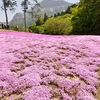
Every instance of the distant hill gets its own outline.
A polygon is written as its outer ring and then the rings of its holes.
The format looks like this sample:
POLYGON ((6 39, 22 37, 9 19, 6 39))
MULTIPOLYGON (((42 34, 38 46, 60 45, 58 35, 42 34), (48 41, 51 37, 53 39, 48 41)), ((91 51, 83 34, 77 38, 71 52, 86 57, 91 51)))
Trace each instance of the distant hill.
POLYGON ((40 4, 41 7, 44 8, 53 8, 59 6, 59 7, 62 6, 67 5, 68 6, 72 4, 70 3, 69 3, 63 0, 43 0, 40 4))
POLYGON ((12 25, 14 24, 22 26, 25 25, 23 23, 24 17, 23 13, 16 13, 12 20, 11 20, 9 24, 12 25))
MULTIPOLYGON (((41 16, 43 16, 45 12, 48 16, 54 15, 56 13, 66 10, 68 6, 72 5, 72 4, 67 2, 63 0, 43 0, 40 4, 41 12, 41 16)), ((24 18, 23 13, 16 13, 16 14, 13 18, 9 23, 10 25, 14 25, 14 24, 18 25, 23 26, 24 20, 24 18)), ((28 14, 27 15, 26 19, 27 17, 27 25, 32 23, 34 23, 32 22, 36 20, 33 20, 31 16, 28 14)))
MULTIPOLYGON (((13 18, 9 23, 10 26, 15 25, 24 26, 24 14, 22 13, 16 13, 14 17, 13 18)), ((26 14, 27 18, 26 16, 26 23, 29 23, 26 25, 33 23, 34 20, 32 18, 29 14, 26 14)))

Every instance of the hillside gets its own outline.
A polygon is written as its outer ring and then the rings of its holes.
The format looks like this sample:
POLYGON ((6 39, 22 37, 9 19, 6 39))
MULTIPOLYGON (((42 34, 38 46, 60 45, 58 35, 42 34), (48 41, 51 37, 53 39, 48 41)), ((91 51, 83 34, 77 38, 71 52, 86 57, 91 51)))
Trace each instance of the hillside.
POLYGON ((24 17, 23 13, 16 13, 12 20, 10 21, 10 25, 14 25, 12 24, 23 26, 24 25, 23 20, 24 22, 24 17))
POLYGON ((33 34, 21 32, 0 32, 0 100, 100 100, 100 90, 99 92, 100 86, 100 71, 99 73, 100 67, 100 38, 97 36, 59 36, 45 35, 41 35, 33 33, 33 34))
POLYGON ((68 6, 72 4, 70 3, 69 3, 63 0, 43 0, 40 4, 41 7, 44 8, 53 8, 59 6, 59 7, 67 5, 68 6))
MULTIPOLYGON (((22 13, 16 13, 14 17, 13 18, 9 23, 10 26, 15 25, 25 26, 24 25, 24 14, 22 13)), ((26 21, 27 25, 32 23, 35 19, 31 18, 33 17, 28 14, 26 14, 26 21)))
MULTIPOLYGON (((47 13, 48 16, 54 15, 54 14, 62 11, 67 9, 68 6, 72 5, 72 4, 62 0, 43 0, 40 4, 41 13, 39 14, 43 16, 45 12, 46 13, 47 13)), ((17 13, 9 23, 11 25, 15 24, 20 25, 22 26, 24 21, 23 16, 23 12, 22 14, 20 13, 21 14, 17 13)), ((27 17, 27 24, 33 23, 31 22, 36 20, 35 19, 33 20, 31 16, 28 14, 27 15, 26 19, 27 17)))

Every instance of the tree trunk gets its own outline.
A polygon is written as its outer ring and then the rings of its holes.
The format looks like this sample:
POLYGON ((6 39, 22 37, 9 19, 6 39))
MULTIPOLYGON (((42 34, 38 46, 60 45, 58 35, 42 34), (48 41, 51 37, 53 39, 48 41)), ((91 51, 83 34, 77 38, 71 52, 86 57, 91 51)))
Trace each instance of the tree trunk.
POLYGON ((8 20, 7 11, 6 7, 5 0, 3 0, 4 9, 6 20, 6 25, 8 25, 8 20))
POLYGON ((25 31, 26 33, 26 10, 24 10, 24 19, 25 31))
POLYGON ((6 21, 6 25, 8 25, 8 18, 7 13, 7 9, 5 9, 5 13, 6 21))

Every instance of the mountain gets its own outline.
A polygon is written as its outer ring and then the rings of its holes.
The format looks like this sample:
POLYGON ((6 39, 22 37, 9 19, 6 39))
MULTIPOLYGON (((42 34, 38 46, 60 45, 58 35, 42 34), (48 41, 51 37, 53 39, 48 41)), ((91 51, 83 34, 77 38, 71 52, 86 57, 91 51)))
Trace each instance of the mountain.
POLYGON ((22 26, 25 25, 23 23, 24 17, 23 13, 16 13, 12 20, 11 20, 9 24, 12 25, 14 24, 22 26))
POLYGON ((63 0, 43 0, 40 4, 41 8, 53 8, 59 6, 59 7, 62 6, 67 5, 68 6, 72 4, 70 3, 69 3, 63 0))
MULTIPOLYGON (((9 23, 10 26, 15 25, 24 26, 24 14, 22 13, 16 13, 14 17, 13 18, 9 23)), ((33 17, 28 14, 26 14, 26 23, 29 23, 26 25, 28 25, 34 22, 34 19, 32 18, 33 17)))
POLYGON ((50 16, 55 14, 56 13, 66 10, 68 7, 69 6, 73 5, 71 4, 73 3, 69 3, 63 0, 43 0, 40 4, 41 9, 42 13, 41 14, 43 15, 45 13, 50 16))
MULTIPOLYGON (((41 11, 40 15, 43 16, 45 12, 48 16, 54 15, 56 13, 66 10, 68 7, 69 6, 73 4, 67 2, 63 0, 44 0, 40 3, 40 7, 41 11)), ((24 18, 23 13, 17 13, 9 23, 9 25, 14 25, 14 24, 18 25, 23 26, 24 20, 24 18)), ((34 23, 32 22, 36 20, 33 20, 31 16, 28 14, 27 15, 26 19, 27 17, 27 25, 32 24, 30 23, 34 23)))

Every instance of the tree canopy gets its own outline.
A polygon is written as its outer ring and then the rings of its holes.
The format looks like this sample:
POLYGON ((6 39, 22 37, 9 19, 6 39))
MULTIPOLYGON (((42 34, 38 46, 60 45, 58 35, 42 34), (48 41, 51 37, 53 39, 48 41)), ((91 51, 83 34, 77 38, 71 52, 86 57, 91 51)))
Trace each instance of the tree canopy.
POLYGON ((39 10, 38 6, 39 8, 39 2, 38 4, 37 0, 32 0, 32 2, 28 0, 23 0, 21 4, 24 14, 24 20, 25 30, 26 32, 26 12, 32 15, 32 19, 33 17, 37 17, 38 16, 36 10, 37 12, 39 10), (30 7, 30 11, 29 9, 30 7), (37 8, 38 8, 38 9, 37 10, 37 8))
POLYGON ((4 9, 6 20, 6 25, 8 25, 8 18, 7 9, 8 9, 13 12, 15 10, 15 6, 17 6, 17 1, 15 0, 2 0, 3 5, 1 7, 3 11, 4 9))
POLYGON ((77 34, 89 34, 87 35, 91 34, 95 34, 98 35, 100 31, 100 20, 99 22, 100 18, 100 0, 81 0, 79 4, 74 8, 72 8, 72 28, 73 26, 72 31, 73 32, 77 34))

